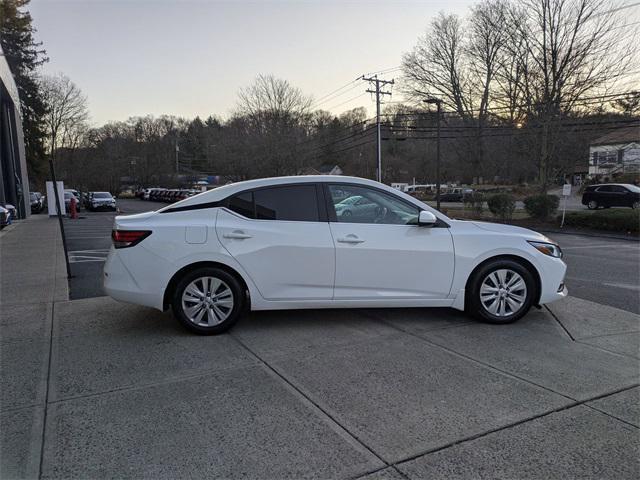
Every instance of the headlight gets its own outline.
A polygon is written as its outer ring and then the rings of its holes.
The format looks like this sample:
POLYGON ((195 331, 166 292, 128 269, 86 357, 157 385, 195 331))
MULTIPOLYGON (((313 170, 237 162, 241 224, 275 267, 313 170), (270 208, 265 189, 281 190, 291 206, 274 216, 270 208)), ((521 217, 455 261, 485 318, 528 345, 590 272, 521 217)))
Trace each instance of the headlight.
POLYGON ((562 252, 560 248, 557 244, 543 242, 529 241, 527 242, 542 253, 546 255, 551 256, 555 258, 562 258, 562 252))

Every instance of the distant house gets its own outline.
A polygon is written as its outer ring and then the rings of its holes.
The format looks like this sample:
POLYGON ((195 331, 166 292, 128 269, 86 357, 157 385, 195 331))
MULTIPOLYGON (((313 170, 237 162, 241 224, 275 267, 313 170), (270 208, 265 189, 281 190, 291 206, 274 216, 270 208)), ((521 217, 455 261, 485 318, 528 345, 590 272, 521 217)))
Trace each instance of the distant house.
POLYGON ((589 167, 588 172, 590 177, 607 176, 625 173, 640 173, 640 122, 636 125, 618 129, 594 140, 589 147, 589 167))
POLYGON ((323 165, 317 168, 309 167, 304 169, 299 173, 302 175, 342 175, 343 171, 340 166, 336 165, 323 165))

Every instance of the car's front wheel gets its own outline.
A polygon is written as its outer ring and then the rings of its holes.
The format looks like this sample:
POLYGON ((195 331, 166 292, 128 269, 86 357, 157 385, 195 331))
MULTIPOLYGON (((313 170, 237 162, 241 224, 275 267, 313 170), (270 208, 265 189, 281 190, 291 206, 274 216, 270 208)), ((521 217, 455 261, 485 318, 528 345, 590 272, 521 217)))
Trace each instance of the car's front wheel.
POLYGON ((536 292, 536 284, 530 271, 517 261, 506 259, 499 259, 487 263, 475 272, 470 282, 466 305, 467 311, 479 319, 488 323, 501 324, 511 323, 523 317, 529 310, 533 303, 536 292))
POLYGON ((175 316, 185 327, 196 333, 206 335, 222 333, 234 325, 243 309, 244 297, 243 289, 237 279, 225 271, 214 267, 203 267, 189 272, 178 281, 172 299, 172 308, 175 316))

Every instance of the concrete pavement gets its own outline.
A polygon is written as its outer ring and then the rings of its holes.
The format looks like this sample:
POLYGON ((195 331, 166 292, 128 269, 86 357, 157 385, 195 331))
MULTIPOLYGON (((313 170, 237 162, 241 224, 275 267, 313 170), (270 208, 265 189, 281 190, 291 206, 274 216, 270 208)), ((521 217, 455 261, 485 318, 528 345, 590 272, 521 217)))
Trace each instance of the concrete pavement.
POLYGON ((517 324, 502 326, 480 325, 457 311, 442 309, 391 309, 264 312, 247 315, 229 334, 203 338, 186 333, 168 313, 119 303, 105 297, 67 301, 61 281, 60 246, 52 247, 45 239, 58 235, 56 221, 34 216, 0 237, 1 293, 0 378, 2 382, 0 462, 0 478, 178 478, 197 477, 277 479, 284 478, 635 478, 639 477, 640 417, 639 357, 640 315, 574 298, 531 313, 517 324), (15 285, 40 285, 42 295, 26 294, 15 285), (21 261, 28 265, 24 272, 17 271, 21 261))

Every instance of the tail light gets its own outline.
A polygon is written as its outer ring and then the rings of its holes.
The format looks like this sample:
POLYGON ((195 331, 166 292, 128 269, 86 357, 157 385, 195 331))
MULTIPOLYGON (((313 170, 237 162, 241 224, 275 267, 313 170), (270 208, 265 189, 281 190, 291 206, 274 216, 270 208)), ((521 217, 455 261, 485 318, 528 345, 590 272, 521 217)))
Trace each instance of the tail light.
POLYGON ((151 234, 153 232, 146 230, 112 230, 112 236, 113 244, 115 248, 125 248, 135 246, 151 234))

